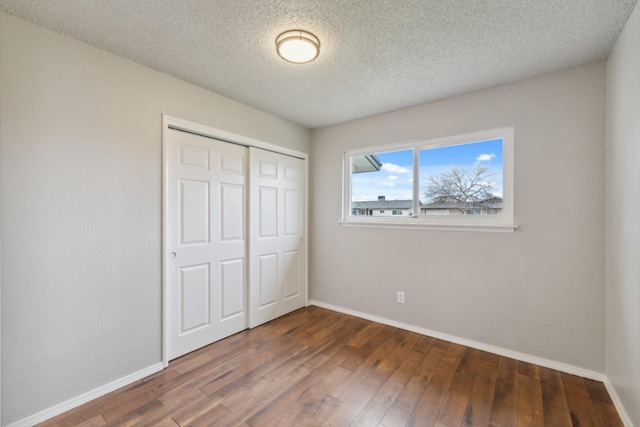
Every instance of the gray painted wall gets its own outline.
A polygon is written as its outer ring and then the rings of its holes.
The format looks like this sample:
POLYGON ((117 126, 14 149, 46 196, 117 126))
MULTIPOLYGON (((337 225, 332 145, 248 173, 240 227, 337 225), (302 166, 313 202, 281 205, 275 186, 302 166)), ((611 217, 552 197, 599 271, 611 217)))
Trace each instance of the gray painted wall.
POLYGON ((0 123, 0 194, 2 225, 2 415, 4 424, 14 422, 161 361, 161 112, 308 153, 310 132, 301 127, 2 13, 0 17, 0 123))
POLYGON ((605 308, 604 218, 605 64, 597 64, 313 131, 312 140, 310 259, 310 296, 314 300, 507 349, 598 372, 604 372, 605 308), (521 228, 513 234, 343 227, 339 225, 342 189, 341 170, 344 150, 410 140, 440 137, 506 126, 515 126, 515 221, 521 228), (398 289, 406 292, 406 305, 395 303, 398 289))
POLYGON ((636 6, 607 63, 607 146, 606 189, 607 193, 606 228, 606 301, 606 364, 605 373, 634 425, 640 427, 640 167, 640 6, 636 6))

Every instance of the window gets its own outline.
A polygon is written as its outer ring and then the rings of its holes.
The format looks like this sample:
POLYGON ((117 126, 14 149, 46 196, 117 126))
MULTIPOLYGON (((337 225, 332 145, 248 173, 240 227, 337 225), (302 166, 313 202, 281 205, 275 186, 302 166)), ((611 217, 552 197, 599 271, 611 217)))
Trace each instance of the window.
POLYGON ((415 226, 426 228, 464 229, 475 228, 491 231, 514 231, 513 220, 513 128, 503 128, 493 130, 432 140, 397 144, 349 151, 345 153, 343 225, 396 227, 415 226), (391 211, 391 215, 384 213, 387 209, 391 211))

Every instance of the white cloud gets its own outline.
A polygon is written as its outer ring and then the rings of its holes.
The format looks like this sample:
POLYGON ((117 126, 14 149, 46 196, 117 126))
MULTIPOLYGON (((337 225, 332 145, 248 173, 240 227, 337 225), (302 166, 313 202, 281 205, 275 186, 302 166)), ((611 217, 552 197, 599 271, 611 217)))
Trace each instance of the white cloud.
POLYGON ((385 196, 387 200, 411 200, 413 192, 411 183, 412 179, 412 173, 410 166, 403 167, 393 163, 384 163, 379 172, 352 174, 351 178, 352 190, 351 188, 353 201, 362 201, 377 200, 379 196, 385 196))
POLYGON ((485 161, 489 161, 496 157, 496 155, 494 154, 480 154, 476 159, 476 161, 481 162, 485 161))
POLYGON ((404 167, 391 163, 384 163, 381 168, 383 170, 386 172, 394 174, 410 174, 411 172, 408 168, 404 167))

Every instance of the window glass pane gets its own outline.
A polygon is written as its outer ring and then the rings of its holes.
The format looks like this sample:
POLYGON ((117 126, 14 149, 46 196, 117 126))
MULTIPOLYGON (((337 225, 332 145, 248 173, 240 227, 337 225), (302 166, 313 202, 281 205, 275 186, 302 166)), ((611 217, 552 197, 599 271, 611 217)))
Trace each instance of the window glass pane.
POLYGON ((494 140, 419 150, 420 208, 420 215, 501 215, 503 200, 503 139, 494 140))
POLYGON ((351 168, 351 216, 409 216, 413 214, 413 149, 399 151, 374 153, 363 155, 354 155, 350 156, 351 168))

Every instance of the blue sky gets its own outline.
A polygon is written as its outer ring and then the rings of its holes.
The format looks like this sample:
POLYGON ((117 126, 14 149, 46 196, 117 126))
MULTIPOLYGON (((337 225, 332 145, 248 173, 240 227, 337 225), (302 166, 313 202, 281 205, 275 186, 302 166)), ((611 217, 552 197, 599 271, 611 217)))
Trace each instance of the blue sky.
MULTIPOLYGON (((425 201, 423 196, 429 177, 436 175, 454 166, 473 167, 478 164, 489 167, 496 195, 502 196, 502 169, 503 165, 502 146, 502 139, 450 146, 421 151, 419 176, 421 200, 425 201)), ((375 153, 383 165, 380 171, 352 175, 352 201, 375 200, 383 194, 389 200, 412 200, 413 176, 413 149, 400 151, 385 153, 375 153)))

